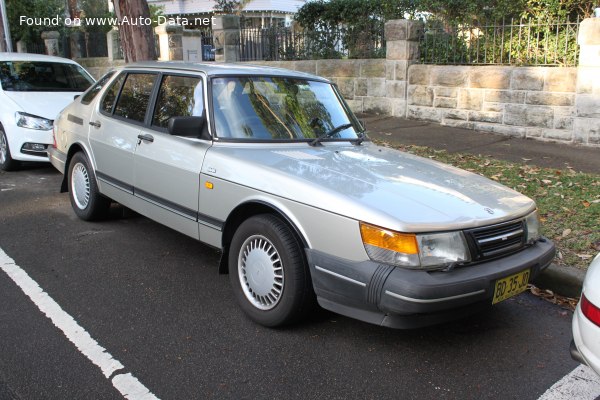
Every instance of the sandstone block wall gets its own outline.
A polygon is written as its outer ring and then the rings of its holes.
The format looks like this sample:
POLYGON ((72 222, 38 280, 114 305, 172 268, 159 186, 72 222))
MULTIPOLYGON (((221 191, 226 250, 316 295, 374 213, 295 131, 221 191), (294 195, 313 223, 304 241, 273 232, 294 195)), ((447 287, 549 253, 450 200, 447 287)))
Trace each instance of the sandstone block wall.
POLYGON ((578 68, 465 66, 410 65, 408 74, 407 117, 436 122, 446 125, 521 137, 600 145, 600 134, 590 126, 600 126, 600 96, 590 87, 590 82, 597 81, 600 75, 596 75, 596 79, 578 79, 578 68))
POLYGON ((284 68, 318 75, 326 78, 337 84, 342 94, 355 113, 372 113, 397 116, 404 116, 406 111, 406 61, 390 61, 383 59, 369 59, 367 60, 317 60, 305 61, 251 62, 251 64, 261 65, 284 68))

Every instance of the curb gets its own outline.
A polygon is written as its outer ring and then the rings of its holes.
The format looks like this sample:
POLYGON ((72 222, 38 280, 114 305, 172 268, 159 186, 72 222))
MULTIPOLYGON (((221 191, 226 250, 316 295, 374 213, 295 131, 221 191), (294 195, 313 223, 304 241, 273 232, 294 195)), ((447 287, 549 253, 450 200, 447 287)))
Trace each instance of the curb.
POLYGON ((533 283, 541 289, 547 289, 561 296, 573 298, 580 298, 582 287, 586 272, 577 268, 569 267, 562 267, 552 263, 548 268, 543 271, 534 281, 533 283))

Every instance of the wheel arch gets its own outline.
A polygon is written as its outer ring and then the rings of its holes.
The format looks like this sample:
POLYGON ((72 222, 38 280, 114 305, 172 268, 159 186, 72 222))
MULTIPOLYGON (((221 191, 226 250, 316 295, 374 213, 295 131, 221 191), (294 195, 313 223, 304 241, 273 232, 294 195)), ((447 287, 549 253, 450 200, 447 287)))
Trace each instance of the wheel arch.
POLYGON ((79 143, 73 143, 69 148, 67 155, 64 169, 63 178, 61 185, 60 193, 68 192, 68 174, 70 163, 74 155, 79 152, 83 152, 89 160, 90 159, 85 148, 79 143))
POLYGON ((233 236, 238 228, 244 221, 253 216, 261 214, 270 214, 278 217, 288 226, 299 241, 301 247, 305 249, 310 247, 310 246, 304 235, 297 225, 290 216, 279 207, 263 200, 251 200, 240 204, 230 213, 223 226, 222 241, 222 253, 219 265, 219 274, 228 274, 228 257, 229 249, 233 236))

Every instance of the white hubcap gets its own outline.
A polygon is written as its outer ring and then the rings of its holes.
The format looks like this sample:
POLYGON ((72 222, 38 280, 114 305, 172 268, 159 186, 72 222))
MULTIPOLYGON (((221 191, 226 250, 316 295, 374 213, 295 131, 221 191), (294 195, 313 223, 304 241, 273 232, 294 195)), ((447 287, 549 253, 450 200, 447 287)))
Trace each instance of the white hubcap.
POLYGON ((81 163, 77 163, 74 167, 72 171, 71 182, 71 187, 73 198, 76 204, 79 209, 83 210, 87 207, 89 203, 90 193, 90 181, 88 172, 85 166, 81 163))
POLYGON ((259 235, 255 235, 248 238, 244 243, 241 248, 238 260, 238 272, 241 285, 245 295, 252 305, 261 310, 269 310, 275 307, 281 299, 284 283, 284 278, 282 262, 279 254, 276 248, 266 237, 259 235))

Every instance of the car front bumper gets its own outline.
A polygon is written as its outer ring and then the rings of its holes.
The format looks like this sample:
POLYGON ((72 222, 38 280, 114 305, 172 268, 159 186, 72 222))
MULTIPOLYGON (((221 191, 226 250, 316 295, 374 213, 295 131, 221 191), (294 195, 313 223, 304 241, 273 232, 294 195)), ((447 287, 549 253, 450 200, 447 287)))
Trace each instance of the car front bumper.
POLYGON ((21 161, 48 162, 48 157, 45 151, 53 144, 53 139, 52 130, 39 130, 23 128, 16 125, 5 126, 5 130, 12 159, 21 161), (38 144, 46 147, 46 149, 36 151, 25 148, 26 144, 38 144))
POLYGON ((573 359, 592 368, 596 373, 600 375, 600 327, 597 326, 583 315, 579 303, 574 313, 572 323, 573 339, 570 350, 573 359))
POLYGON ((307 253, 313 284, 319 303, 322 307, 347 316, 375 324, 396 328, 417 328, 462 317, 491 306, 496 281, 530 268, 530 281, 551 263, 555 254, 554 244, 543 237, 534 245, 514 254, 498 259, 470 266, 456 268, 450 271, 434 271, 414 270, 391 266, 371 261, 352 262, 309 249, 307 253))

